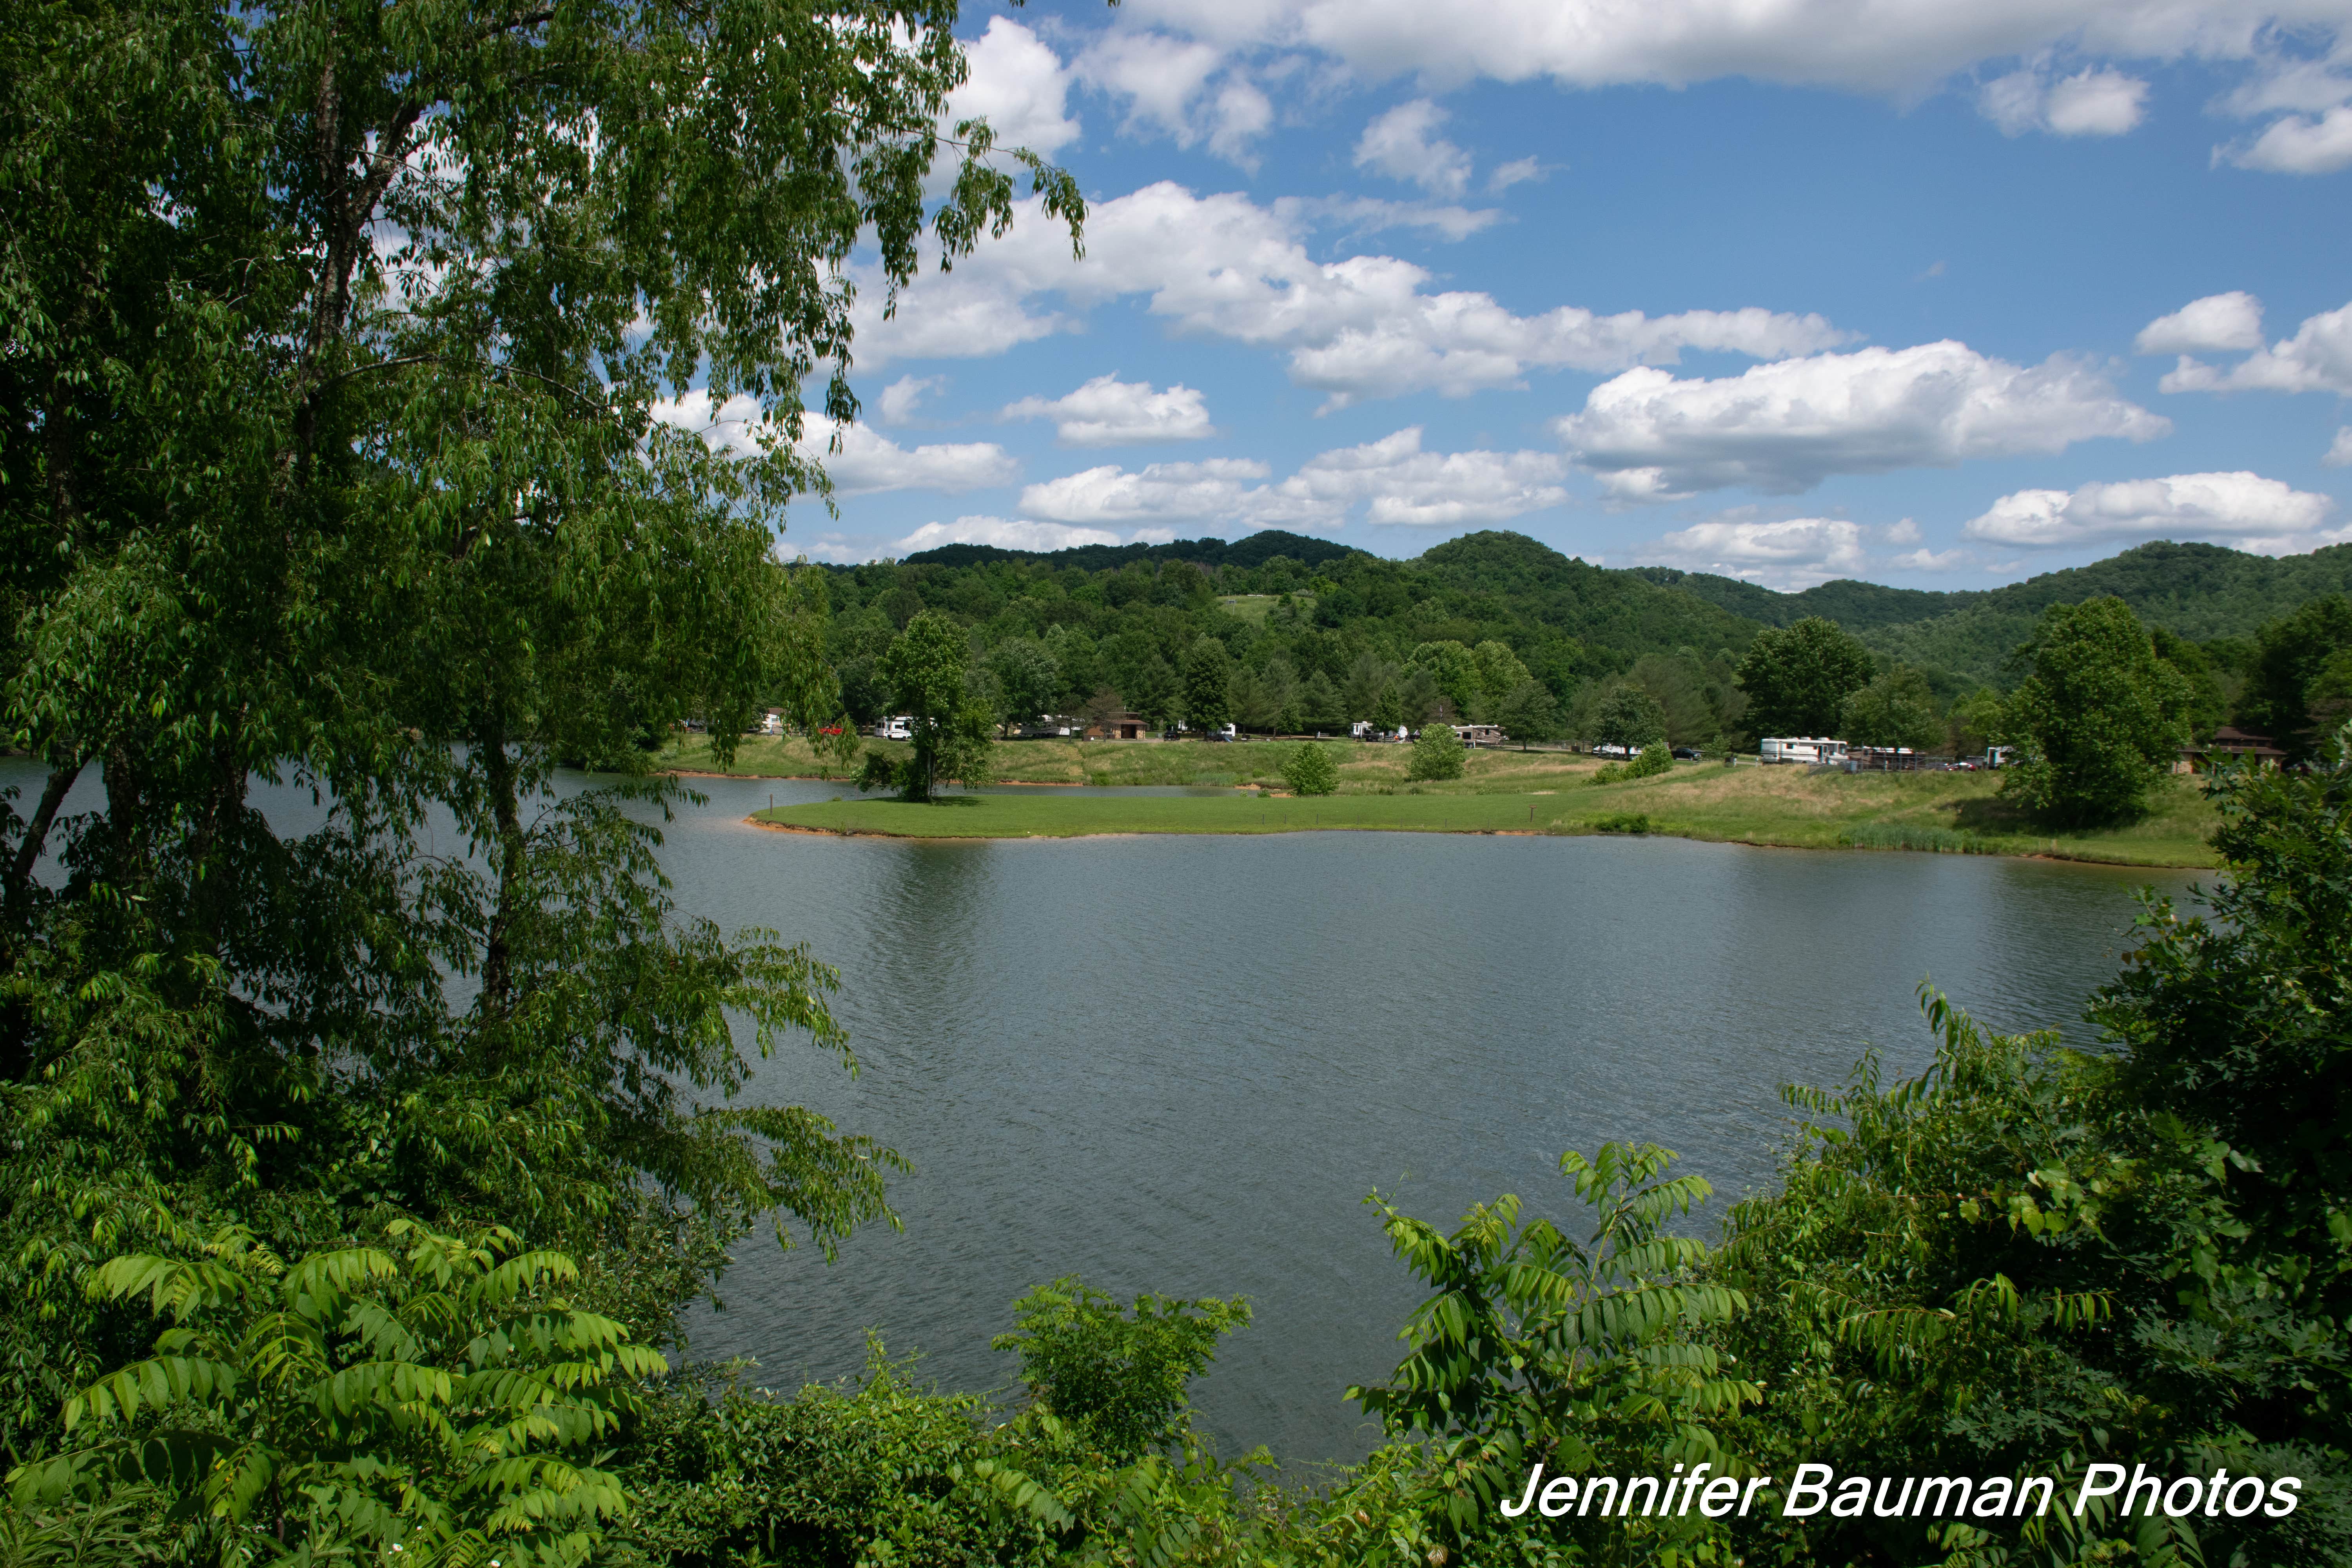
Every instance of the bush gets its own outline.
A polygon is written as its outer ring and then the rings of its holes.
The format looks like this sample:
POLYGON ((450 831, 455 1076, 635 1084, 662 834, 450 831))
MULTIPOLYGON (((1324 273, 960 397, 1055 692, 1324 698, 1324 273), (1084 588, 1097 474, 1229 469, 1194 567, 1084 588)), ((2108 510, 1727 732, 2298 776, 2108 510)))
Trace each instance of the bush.
POLYGON ((1675 764, 1672 752, 1665 741, 1660 739, 1644 745, 1639 757, 1633 758, 1626 766, 1625 776, 1637 779, 1655 776, 1670 772, 1675 764))
POLYGON ((1285 762, 1282 770, 1283 778, 1298 795, 1328 795, 1335 793, 1338 786, 1338 767, 1328 749, 1319 744, 1307 743, 1298 746, 1285 762))
POLYGON ((1067 1277, 1034 1289, 1013 1304, 1017 1329, 992 1340, 992 1349, 1019 1352, 1023 1380, 1051 1413, 1080 1426, 1109 1454, 1129 1460, 1185 1436, 1188 1385, 1213 1358, 1217 1339, 1249 1323, 1251 1312, 1244 1300, 1209 1298, 1189 1300, 1145 1294, 1125 1311, 1107 1294, 1067 1277))
POLYGON ((1591 826, 1597 833, 1614 835, 1647 835, 1653 830, 1651 820, 1645 813, 1621 813, 1602 816, 1593 819, 1591 826))
POLYGON ((1425 725, 1420 736, 1413 744, 1408 776, 1415 781, 1460 779, 1465 770, 1465 750, 1455 729, 1451 723, 1433 721, 1425 725))

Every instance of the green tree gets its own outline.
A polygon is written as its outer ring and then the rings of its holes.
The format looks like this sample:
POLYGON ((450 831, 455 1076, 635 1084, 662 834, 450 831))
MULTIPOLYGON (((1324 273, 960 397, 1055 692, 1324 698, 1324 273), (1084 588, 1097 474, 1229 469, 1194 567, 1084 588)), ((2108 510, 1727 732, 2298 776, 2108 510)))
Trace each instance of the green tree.
POLYGON ((1853 744, 1926 751, 1943 736, 1944 729, 1934 695, 1924 675, 1909 667, 1897 665, 1847 698, 1839 724, 1840 736, 1853 744))
POLYGON ((1621 683, 1606 692, 1598 701, 1591 722, 1591 741, 1601 745, 1625 748, 1664 745, 1665 735, 1665 714, 1655 698, 1638 687, 1621 683))
POLYGON ((1768 628, 1758 633, 1737 668, 1737 680, 1749 700, 1746 718, 1751 729, 1759 735, 1830 735, 1839 724, 1846 700, 1872 680, 1873 658, 1861 642, 1827 619, 1811 616, 1786 628, 1768 628))
POLYGON ((1183 702, 1188 727, 1198 733, 1220 729, 1232 720, 1232 660, 1223 641, 1205 636, 1196 639, 1185 656, 1182 668, 1183 702))
POLYGON ((2066 826, 2101 824, 2127 818, 2141 811, 2147 789, 2171 766, 2182 743, 2189 691, 2178 672, 2157 658, 2146 629, 2122 600, 2109 597, 2045 610, 2033 641, 2023 651, 2033 671, 2012 694, 2005 710, 2023 749, 2021 761, 2004 781, 2003 791, 2051 823, 2066 826))
POLYGON ((1297 700, 1301 729, 1318 723, 1339 726, 1347 722, 1346 706, 1343 699, 1328 677, 1319 669, 1313 672, 1300 687, 1297 700))
POLYGON ((1454 725, 1441 721, 1427 721, 1412 745, 1408 777, 1419 781, 1460 779, 1465 770, 1465 750, 1454 725))
POLYGON ((1480 642, 1472 654, 1476 671, 1476 689, 1471 703, 1460 710, 1465 716, 1482 721, 1495 721, 1502 705, 1519 686, 1532 679, 1527 668, 1510 647, 1501 641, 1490 639, 1480 642))
POLYGON ((1525 751, 1530 742, 1557 740, 1565 732, 1565 723, 1557 700, 1548 689, 1530 679, 1515 687, 1497 706, 1496 719, 1509 738, 1519 742, 1525 751))
POLYGON ((1155 731, 1172 721, 1182 698, 1181 683, 1176 671, 1155 651, 1136 667, 1129 685, 1125 689, 1131 708, 1155 731))
POLYGON ((1319 742, 1298 743, 1283 764, 1283 776, 1296 795, 1303 796, 1332 795, 1336 792, 1339 781, 1337 763, 1328 749, 1319 742))
POLYGON ((1948 745, 1955 757, 1979 756, 2000 741, 2005 731, 2004 705, 1999 694, 1987 688, 1979 688, 1954 700, 1946 716, 1948 745))
POLYGON ((2297 759, 2310 754, 2325 731, 2318 727, 2314 709, 2321 695, 2313 689, 2332 659, 2352 650, 2352 600, 2336 594, 2310 602, 2290 615, 2264 625, 2257 635, 2254 657, 2236 709, 2236 721, 2243 729, 2271 736, 2297 759))
POLYGON ((881 660, 880 672, 892 691, 894 703, 910 718, 912 753, 894 775, 903 800, 919 803, 930 800, 938 782, 952 779, 977 783, 985 773, 992 714, 971 698, 966 683, 970 654, 965 636, 942 616, 927 611, 909 621, 881 660))
POLYGON ((1417 668, 1405 670, 1396 686, 1396 702, 1399 724, 1410 728, 1417 728, 1433 716, 1458 719, 1465 713, 1441 689, 1430 671, 1417 668))
POLYGON ((1408 669, 1426 672, 1436 694, 1444 696, 1451 704, 1454 715, 1466 718, 1479 700, 1482 677, 1478 660, 1471 649, 1456 640, 1423 643, 1415 647, 1407 661, 1408 669))
POLYGON ((995 678, 999 721, 1003 726, 1037 718, 1059 700, 1064 687, 1064 673, 1045 646, 1030 637, 1007 638, 990 652, 989 666, 995 678))
MULTIPOLYGON (((1397 671, 1395 668, 1369 651, 1357 655, 1339 690, 1339 716, 1350 721, 1379 721, 1384 694, 1392 694, 1397 671)), ((1387 725, 1392 729, 1395 721, 1391 719, 1387 725)))
MULTIPOLYGON (((1013 217, 1015 190, 984 124, 942 125, 965 68, 950 6, 751 3, 729 8, 425 9, 361 0, 326 14, 266 1, 256 5, 65 7, 11 16, 0 83, 0 677, 6 740, 50 770, 30 814, 1 813, 0 1285, 11 1296, 0 1419, 20 1457, 55 1437, 47 1385, 94 1374, 108 1330, 79 1286, 111 1254, 157 1237, 158 1213, 268 1224, 272 1245, 345 1237, 377 1205, 429 1218, 490 1215, 616 1264, 592 1283, 659 1276, 631 1300, 656 1331, 753 1216, 796 1214, 822 1237, 881 1212, 881 1159, 807 1112, 734 1105, 759 1052, 790 1031, 846 1054, 824 1002, 831 973, 769 932, 725 933, 671 904, 653 859, 670 784, 557 797, 553 771, 569 760, 634 773, 677 722, 704 720, 722 756, 767 701, 820 719, 839 692, 810 646, 821 608, 771 556, 786 502, 825 483, 798 449, 804 386, 849 421, 853 255, 886 304, 928 253, 951 262, 1013 217), (332 807, 301 829, 277 826, 248 798, 255 780, 313 790, 332 807), (742 422, 724 453, 688 428, 698 409, 742 422), (65 793, 102 767, 104 805, 63 815, 65 793), (943 131, 966 151, 958 168, 935 167, 943 131)), ((1018 154, 1048 213, 1076 222, 1083 206, 1066 177, 1018 154)))

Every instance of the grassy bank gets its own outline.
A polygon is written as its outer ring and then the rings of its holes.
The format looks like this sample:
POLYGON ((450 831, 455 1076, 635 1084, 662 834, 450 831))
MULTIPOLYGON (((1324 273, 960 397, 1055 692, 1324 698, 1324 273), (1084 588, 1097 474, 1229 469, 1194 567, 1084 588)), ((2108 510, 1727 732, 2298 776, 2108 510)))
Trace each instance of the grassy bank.
MULTIPOLYGON (((1465 780, 1441 784, 1410 784, 1404 747, 1349 746, 1339 795, 1305 800, 1239 787, 1233 795, 1181 797, 974 796, 922 807, 856 796, 756 813, 759 822, 824 832, 947 838, 1046 837, 1146 833, 1265 833, 1334 829, 1538 834, 1652 833, 1706 840, 1811 848, 1858 847, 2038 856, 2150 867, 2210 867, 2211 808, 2190 785, 2166 780, 2143 821, 2120 828, 2054 836, 2036 831, 1997 797, 1998 776, 1979 773, 1811 774, 1801 769, 1684 764, 1659 778, 1594 785, 1592 760, 1561 753, 1474 752, 1465 780)), ((1003 776, 1045 783, 1236 784, 1277 781, 1281 746, 1054 742, 1007 744, 998 752, 1003 776)))

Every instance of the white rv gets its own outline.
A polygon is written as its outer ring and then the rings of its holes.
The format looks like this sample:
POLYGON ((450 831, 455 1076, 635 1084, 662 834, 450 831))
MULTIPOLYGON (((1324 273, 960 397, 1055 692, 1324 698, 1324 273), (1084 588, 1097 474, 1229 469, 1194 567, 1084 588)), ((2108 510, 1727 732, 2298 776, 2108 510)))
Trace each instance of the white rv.
POLYGON ((1836 763, 1845 762, 1849 750, 1848 742, 1841 740, 1810 737, 1764 738, 1759 741, 1759 760, 1765 763, 1836 763))

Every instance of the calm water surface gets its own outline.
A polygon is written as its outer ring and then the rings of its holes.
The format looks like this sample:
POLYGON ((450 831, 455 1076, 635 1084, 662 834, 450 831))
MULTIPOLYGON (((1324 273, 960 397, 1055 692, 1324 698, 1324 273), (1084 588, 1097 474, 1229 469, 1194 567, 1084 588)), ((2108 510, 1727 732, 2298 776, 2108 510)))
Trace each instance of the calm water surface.
MULTIPOLYGON (((695 1358, 756 1357, 759 1381, 784 1387, 855 1372, 870 1326, 948 1387, 1003 1387, 1012 1361, 986 1348, 1027 1286, 1073 1273, 1118 1294, 1247 1295, 1258 1314, 1196 1391, 1204 1424, 1227 1451, 1263 1442, 1291 1461, 1356 1457, 1375 1436, 1341 1393, 1393 1367, 1396 1329, 1419 1298, 1361 1201, 1374 1186, 1437 1222, 1507 1190, 1540 1213, 1573 1217, 1558 1154, 1612 1139, 1661 1142, 1717 1185, 1718 1202, 1770 1182, 1786 1121, 1779 1084, 1839 1082, 1867 1047, 1901 1073, 1930 1056, 1914 993, 1928 978, 1995 1027, 2071 1026, 2127 941, 2137 885, 2185 889, 2189 876, 1957 856, 1800 852, 1643 839, 1341 834, 926 844, 774 834, 743 821, 768 800, 829 799, 840 785, 698 779, 706 799, 668 826, 663 859, 688 913, 781 930, 842 972, 837 1006, 865 1066, 854 1083, 814 1050, 786 1048, 755 1079, 759 1097, 805 1103, 913 1158, 892 1194, 907 1229, 860 1233, 829 1268, 817 1252, 746 1237, 716 1309, 689 1318, 695 1358)), ((307 793, 259 792, 283 832, 316 822, 307 793)), ((11 759, 0 780, 38 789, 38 772, 11 759)), ((70 808, 100 804, 87 780, 70 808)))
POLYGON ((1613 1138, 1664 1142, 1727 1197, 1770 1182, 1786 1121, 1779 1084, 1840 1082, 1867 1046, 1907 1073, 1931 1054, 1915 991, 1928 977, 1993 1026, 2071 1026, 2127 940, 2137 885, 2184 889, 2188 876, 1956 856, 1779 851, 1671 840, 1349 834, 922 844, 768 833, 741 824, 766 799, 830 798, 838 787, 698 780, 710 803, 672 826, 665 858, 686 906, 723 923, 778 926, 842 970, 839 1006, 865 1065, 854 1085, 808 1052, 771 1062, 757 1090, 808 1103, 915 1159, 893 1194, 907 1230, 853 1237, 836 1265, 747 1240, 716 1310, 691 1320, 695 1356, 752 1355, 779 1385, 853 1371, 870 1325, 948 1386, 1000 1386, 1012 1366, 985 1345, 1026 1286, 1074 1272, 1116 1293, 1246 1294, 1258 1312, 1196 1393, 1221 1446, 1265 1443, 1288 1459, 1353 1457, 1373 1436, 1341 1393, 1395 1364, 1394 1332, 1418 1297, 1360 1200, 1376 1186, 1435 1221, 1507 1190, 1562 1218, 1572 1207, 1557 1157, 1613 1138))

